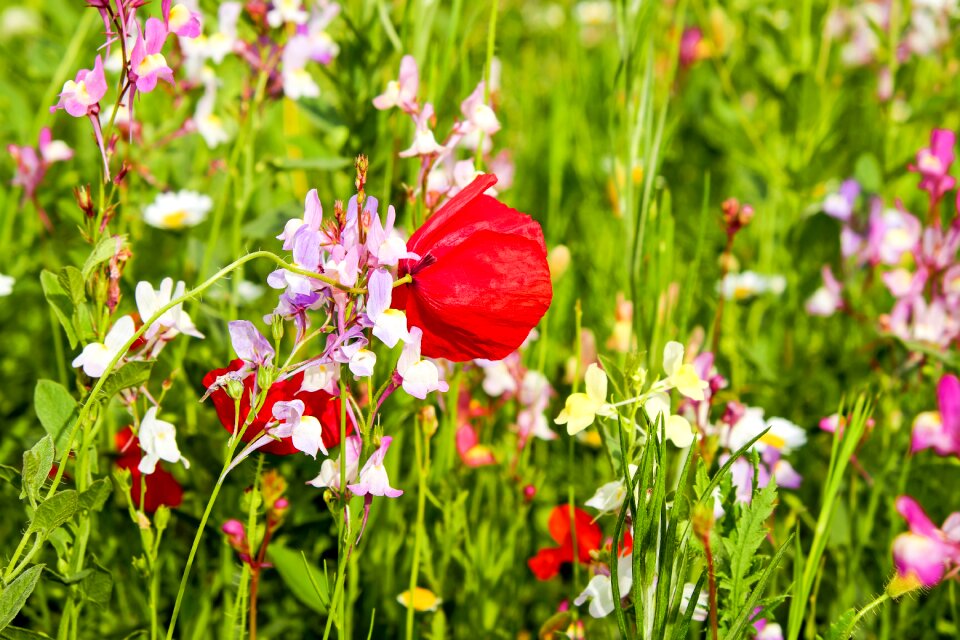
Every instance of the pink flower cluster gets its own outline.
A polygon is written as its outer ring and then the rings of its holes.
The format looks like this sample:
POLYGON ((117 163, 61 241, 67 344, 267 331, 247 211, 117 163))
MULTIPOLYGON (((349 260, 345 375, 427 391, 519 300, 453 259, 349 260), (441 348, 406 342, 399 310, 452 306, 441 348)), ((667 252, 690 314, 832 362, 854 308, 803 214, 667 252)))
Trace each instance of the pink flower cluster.
MULTIPOLYGON (((919 151, 915 165, 910 165, 909 170, 920 174, 919 188, 929 195, 929 204, 926 224, 906 210, 898 200, 894 208, 887 208, 879 197, 871 197, 868 202, 869 214, 865 222, 856 216, 861 187, 852 179, 844 182, 838 193, 831 195, 823 204, 824 212, 842 222, 841 248, 844 259, 853 266, 867 265, 878 272, 879 277, 895 301, 891 311, 878 319, 881 329, 908 343, 921 343, 943 348, 954 343, 960 335, 960 264, 957 260, 957 252, 960 247, 960 217, 944 225, 939 208, 946 195, 956 187, 956 180, 949 174, 954 157, 955 134, 948 130, 933 130, 930 146, 919 151)), ((828 316, 847 307, 843 294, 843 287, 828 265, 823 267, 823 286, 807 301, 806 310, 813 315, 828 316)))
POLYGON ((490 155, 493 145, 492 138, 501 128, 493 104, 499 83, 499 64, 495 61, 490 71, 490 88, 482 80, 461 104, 461 118, 456 120, 442 143, 438 142, 433 129, 436 125, 435 108, 430 102, 422 103, 418 100, 419 78, 417 63, 411 55, 402 57, 398 79, 389 81, 384 92, 373 99, 373 106, 379 110, 398 108, 412 118, 415 127, 414 138, 410 146, 398 155, 402 157, 419 157, 422 163, 415 193, 422 193, 428 208, 433 209, 445 199, 452 197, 474 180, 480 174, 472 158, 478 153, 482 155, 489 171, 498 177, 498 190, 504 190, 512 184, 514 168, 508 152, 504 151, 494 157, 490 155), (474 155, 464 159, 457 159, 457 149, 465 150, 474 155))

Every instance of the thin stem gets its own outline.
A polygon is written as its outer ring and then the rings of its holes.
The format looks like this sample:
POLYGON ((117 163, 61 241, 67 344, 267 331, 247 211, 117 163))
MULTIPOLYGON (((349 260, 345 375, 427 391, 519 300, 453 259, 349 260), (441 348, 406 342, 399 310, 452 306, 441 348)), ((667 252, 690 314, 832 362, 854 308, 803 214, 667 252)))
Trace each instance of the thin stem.
POLYGON ((708 572, 709 596, 709 615, 711 634, 713 640, 718 640, 719 635, 719 631, 717 611, 717 591, 714 561, 709 538, 709 532, 705 532, 702 537, 702 541, 706 557, 708 572))
POLYGON ((428 472, 426 465, 426 457, 422 450, 425 443, 421 444, 421 421, 417 418, 415 426, 415 450, 418 473, 418 496, 417 513, 414 546, 407 597, 406 634, 407 640, 413 640, 415 610, 413 604, 414 593, 417 586, 421 548, 423 535, 426 494, 426 479, 428 472))

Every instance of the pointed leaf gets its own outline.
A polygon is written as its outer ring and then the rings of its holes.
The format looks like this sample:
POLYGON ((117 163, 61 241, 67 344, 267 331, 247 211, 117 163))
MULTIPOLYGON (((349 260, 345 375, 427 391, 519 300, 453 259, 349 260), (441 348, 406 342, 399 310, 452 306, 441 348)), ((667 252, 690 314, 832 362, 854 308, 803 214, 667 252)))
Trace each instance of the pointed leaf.
POLYGON ((40 578, 44 565, 35 565, 25 571, 4 589, 0 595, 0 630, 5 629, 16 617, 35 588, 40 578))

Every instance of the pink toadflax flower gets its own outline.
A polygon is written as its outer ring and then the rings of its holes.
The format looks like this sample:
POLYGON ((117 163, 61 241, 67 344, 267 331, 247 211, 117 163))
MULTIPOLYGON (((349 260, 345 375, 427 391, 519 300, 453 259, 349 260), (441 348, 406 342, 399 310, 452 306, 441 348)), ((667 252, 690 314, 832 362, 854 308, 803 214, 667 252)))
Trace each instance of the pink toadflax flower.
POLYGON ((944 375, 939 381, 937 391, 939 411, 924 412, 918 415, 913 424, 911 451, 915 452, 925 449, 932 448, 939 456, 960 455, 960 381, 955 375, 944 375))
POLYGON ((73 117, 83 117, 91 114, 96 115, 99 111, 99 102, 105 95, 108 89, 101 57, 97 56, 93 70, 81 69, 76 75, 74 80, 67 80, 64 84, 57 105, 50 108, 51 113, 62 108, 73 117))
POLYGON ((918 582, 917 586, 932 587, 940 582, 948 569, 960 563, 960 512, 955 512, 948 517, 942 529, 935 527, 918 503, 910 496, 900 496, 896 502, 897 511, 907 520, 909 532, 898 535, 893 544, 894 563, 899 577, 918 582))
POLYGON ((146 93, 154 90, 160 78, 173 84, 172 70, 161 52, 168 34, 167 30, 162 21, 155 18, 149 18, 146 22, 145 32, 139 31, 131 54, 129 76, 130 80, 135 86, 137 92, 146 93))
POLYGON ((390 80, 385 91, 373 99, 373 104, 376 109, 383 110, 398 107, 408 113, 415 113, 419 110, 416 96, 419 84, 419 80, 417 64, 413 56, 405 55, 401 61, 399 76, 398 80, 390 80))
POLYGON ((202 32, 202 16, 198 12, 192 11, 185 5, 180 2, 172 6, 172 0, 162 0, 161 5, 161 9, 164 25, 168 32, 173 33, 181 37, 188 38, 196 38, 200 36, 202 32))
POLYGON ((930 146, 919 151, 916 156, 916 165, 909 165, 909 171, 920 173, 921 177, 919 188, 929 193, 932 207, 936 205, 944 195, 955 187, 956 181, 949 173, 954 157, 955 135, 953 131, 945 129, 934 129, 931 135, 930 146))

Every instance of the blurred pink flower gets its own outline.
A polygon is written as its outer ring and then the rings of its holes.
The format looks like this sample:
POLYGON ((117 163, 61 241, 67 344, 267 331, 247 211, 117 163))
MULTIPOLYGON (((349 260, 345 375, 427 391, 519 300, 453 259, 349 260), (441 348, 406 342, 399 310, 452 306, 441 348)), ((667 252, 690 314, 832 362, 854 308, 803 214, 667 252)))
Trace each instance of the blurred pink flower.
POLYGON ((939 455, 944 456, 953 455, 960 456, 960 380, 952 374, 941 376, 937 389, 939 411, 922 413, 914 420, 911 447, 912 452, 931 448, 939 455))
POLYGON ((932 207, 938 203, 946 193, 955 187, 956 181, 949 173, 954 156, 955 135, 953 131, 945 129, 934 129, 931 135, 930 146, 919 151, 916 156, 916 165, 909 165, 909 171, 920 173, 921 177, 919 188, 929 193, 932 207))
POLYGON ((910 496, 900 496, 896 502, 897 511, 906 519, 910 531, 896 537, 893 544, 894 563, 898 574, 902 577, 914 577, 923 587, 933 587, 942 580, 948 567, 960 564, 960 512, 955 512, 948 517, 942 529, 937 528, 930 520, 918 503, 910 496))

